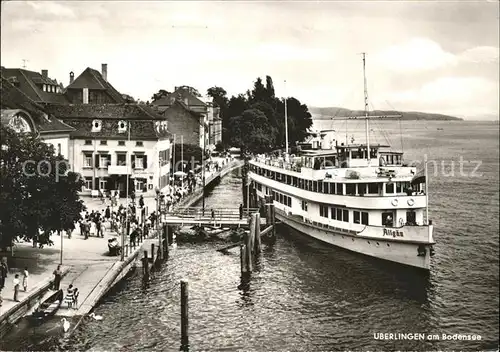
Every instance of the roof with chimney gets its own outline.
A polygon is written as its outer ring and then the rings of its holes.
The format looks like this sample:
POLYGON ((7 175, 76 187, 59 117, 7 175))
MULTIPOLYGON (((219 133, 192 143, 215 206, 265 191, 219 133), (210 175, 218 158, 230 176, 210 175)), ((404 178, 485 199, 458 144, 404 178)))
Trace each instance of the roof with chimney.
POLYGON ((1 79, 0 93, 1 99, 1 110, 14 110, 19 109, 28 113, 34 121, 37 129, 41 134, 53 132, 68 132, 73 131, 73 128, 58 119, 53 115, 47 112, 42 105, 39 104, 34 101, 22 91, 13 85, 9 80, 2 76, 1 79))
POLYGON ((107 92, 113 99, 117 103, 124 103, 125 101, 121 93, 120 93, 104 78, 100 72, 94 69, 87 67, 75 80, 66 87, 67 90, 74 89, 80 89, 87 88, 90 90, 102 90, 107 92))
POLYGON ((36 102, 53 103, 59 103, 64 104, 69 102, 63 93, 60 84, 55 80, 48 77, 48 71, 44 69, 41 73, 19 68, 2 68, 1 71, 2 76, 4 77, 17 88, 32 100, 36 102), (44 87, 51 87, 45 91, 44 91, 44 87))
POLYGON ((203 116, 202 114, 193 110, 183 102, 179 100, 176 100, 173 105, 172 105, 168 107, 163 111, 163 115, 168 119, 169 115, 169 111, 176 107, 179 107, 189 113, 189 115, 198 120, 203 116))
POLYGON ((73 127, 75 131, 71 133, 71 138, 95 138, 118 139, 128 139, 128 132, 119 132, 118 125, 120 121, 125 121, 131 124, 130 135, 130 139, 156 140, 160 138, 170 138, 171 134, 164 128, 159 128, 160 125, 166 126, 166 119, 147 106, 142 104, 79 104, 61 105, 51 104, 46 106, 46 110, 55 115, 63 119, 65 123, 73 127), (102 126, 101 130, 97 132, 92 132, 92 124, 94 120, 102 120, 102 126))
POLYGON ((45 106, 45 110, 63 119, 105 119, 128 120, 144 120, 163 121, 166 119, 157 113, 148 106, 144 104, 133 103, 125 104, 69 104, 65 105, 49 104, 45 106))
POLYGON ((189 87, 186 86, 176 87, 174 92, 156 101, 153 101, 152 104, 159 106, 171 106, 176 100, 180 100, 191 109, 194 108, 201 108, 205 109, 206 105, 203 101, 196 96, 189 87))

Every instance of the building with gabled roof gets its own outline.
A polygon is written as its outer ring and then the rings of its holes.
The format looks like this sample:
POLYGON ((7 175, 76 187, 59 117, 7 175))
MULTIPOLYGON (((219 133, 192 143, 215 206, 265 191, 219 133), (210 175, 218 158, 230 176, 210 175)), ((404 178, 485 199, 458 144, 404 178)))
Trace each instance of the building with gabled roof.
POLYGON ((65 95, 70 103, 75 104, 116 104, 125 103, 126 101, 122 94, 117 91, 107 80, 107 64, 102 64, 101 72, 88 67, 76 78, 74 77, 74 73, 70 71, 70 80, 68 85, 65 90, 65 95))
POLYGON ((23 92, 12 84, 9 80, 2 76, 1 81, 0 93, 1 97, 1 118, 2 124, 8 125, 19 132, 33 132, 38 134, 45 143, 53 145, 57 154, 60 154, 67 159, 69 158, 69 136, 75 129, 62 121, 46 110, 42 105, 35 102, 23 92))
POLYGON ((1 67, 1 74, 5 79, 22 92, 31 100, 38 103, 54 103, 63 104, 68 103, 68 101, 62 90, 61 85, 57 80, 53 79, 48 76, 48 70, 42 70, 41 73, 19 68, 7 68, 1 67))
POLYGON ((219 117, 219 108, 214 107, 211 102, 205 102, 202 98, 198 97, 192 87, 185 86, 175 87, 174 92, 151 103, 156 108, 158 112, 164 115, 168 122, 170 131, 177 136, 183 136, 184 143, 198 145, 202 148, 213 148, 222 138, 222 121, 219 117))
POLYGON ((60 117, 63 121, 74 129, 70 135, 70 160, 74 170, 82 175, 85 181, 84 193, 95 195, 100 191, 119 191, 121 195, 125 196, 127 185, 127 174, 132 181, 135 192, 148 196, 155 196, 155 190, 164 188, 169 182, 171 147, 172 134, 167 130, 167 120, 144 104, 133 104, 73 104, 67 105, 49 104, 44 107, 50 113, 60 117))

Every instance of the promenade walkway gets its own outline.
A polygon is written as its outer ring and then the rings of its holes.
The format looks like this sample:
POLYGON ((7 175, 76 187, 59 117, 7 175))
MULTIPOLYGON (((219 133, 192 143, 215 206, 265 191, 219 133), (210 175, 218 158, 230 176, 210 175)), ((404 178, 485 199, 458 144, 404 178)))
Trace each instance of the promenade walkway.
MULTIPOLYGON (((3 301, 0 311, 0 323, 8 318, 17 305, 25 305, 29 301, 33 301, 33 295, 47 285, 48 280, 53 279, 53 272, 60 263, 62 247, 62 268, 65 274, 60 286, 65 292, 70 283, 80 291, 79 304, 89 301, 95 304, 103 291, 103 280, 112 282, 117 273, 121 270, 120 256, 108 256, 108 238, 117 234, 110 232, 109 227, 103 238, 91 237, 86 240, 80 235, 78 226, 73 232, 71 238, 64 234, 61 244, 61 236, 54 234, 51 238, 55 245, 41 249, 33 247, 31 242, 17 243, 14 249, 14 257, 10 259, 11 264, 5 286, 1 293, 3 301), (16 273, 20 274, 21 282, 23 267, 27 267, 29 274, 29 281, 27 293, 21 290, 18 298, 21 302, 15 302, 13 298, 13 280, 16 273)), ((105 209, 110 202, 103 203, 100 199, 88 197, 82 197, 87 208, 88 212, 105 209)), ((175 206, 188 206, 197 200, 201 195, 201 190, 189 195, 175 206)), ((69 317, 83 313, 84 309, 70 310, 63 304, 58 314, 69 317)), ((150 213, 157 208, 155 198, 145 197, 144 201, 150 213)), ((234 168, 237 163, 228 165, 227 170, 234 168)), ((120 199, 119 203, 126 205, 126 199, 120 199)), ((128 238, 126 238, 125 245, 128 244, 128 238)))

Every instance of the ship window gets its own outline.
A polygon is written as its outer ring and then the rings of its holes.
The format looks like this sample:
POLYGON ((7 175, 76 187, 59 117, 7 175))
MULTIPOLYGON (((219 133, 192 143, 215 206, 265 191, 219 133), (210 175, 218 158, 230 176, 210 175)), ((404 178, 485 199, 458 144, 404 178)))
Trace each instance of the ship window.
POLYGON ((319 193, 323 193, 323 183, 322 181, 318 181, 318 191, 319 193))
POLYGON ((360 212, 358 211, 353 211, 353 220, 355 224, 360 224, 361 219, 360 218, 360 212))
POLYGON ((323 217, 328 217, 328 206, 324 205, 320 205, 319 208, 320 216, 323 217))
POLYGON ((367 186, 365 183, 361 183, 359 184, 358 185, 358 194, 362 196, 362 195, 366 194, 366 190, 367 186))
POLYGON ((407 225, 416 225, 416 213, 413 211, 409 211, 407 212, 406 213, 406 219, 407 225))
POLYGON ((393 225, 393 213, 391 212, 383 212, 382 215, 382 224, 383 226, 387 226, 392 227, 393 225))
POLYGON ((342 221, 342 209, 338 208, 336 208, 336 220, 341 221, 342 221))
POLYGON ((394 183, 387 183, 386 186, 386 193, 390 193, 390 194, 394 193, 394 183))
POLYGON ((361 223, 364 225, 368 225, 368 212, 361 212, 361 223))
POLYGON ((402 193, 403 191, 402 187, 402 183, 400 182, 396 182, 396 193, 402 193))
POLYGON ((346 194, 349 195, 355 195, 356 193, 356 185, 353 183, 346 183, 346 194))
POLYGON ((368 186, 368 193, 371 194, 378 194, 378 183, 369 183, 368 186))
POLYGON ((331 207, 330 210, 330 215, 331 219, 334 219, 335 221, 336 217, 336 209, 335 207, 331 207))
POLYGON ((342 216, 342 220, 345 222, 349 222, 349 212, 346 208, 345 210, 344 208, 342 216))
POLYGON ((335 185, 337 184, 333 183, 330 183, 329 186, 330 186, 329 191, 330 194, 335 194, 335 185))
POLYGON ((336 194, 339 195, 343 195, 343 183, 337 183, 336 186, 336 194))
POLYGON ((317 181, 313 181, 313 192, 317 192, 317 181))
POLYGON ((302 210, 307 211, 308 209, 308 205, 307 201, 303 201, 302 200, 301 205, 302 210))
POLYGON ((284 203, 283 200, 283 195, 281 194, 279 194, 279 202, 283 204, 284 203))
POLYGON ((308 190, 311 191, 313 186, 312 187, 313 181, 308 181, 308 190))

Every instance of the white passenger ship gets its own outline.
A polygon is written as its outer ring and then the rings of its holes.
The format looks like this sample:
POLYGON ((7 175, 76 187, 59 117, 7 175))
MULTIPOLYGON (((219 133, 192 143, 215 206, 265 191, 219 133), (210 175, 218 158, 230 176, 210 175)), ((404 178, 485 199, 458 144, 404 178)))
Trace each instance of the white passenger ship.
MULTIPOLYGON (((366 143, 326 145, 329 149, 321 149, 327 144, 324 139, 311 150, 305 150, 298 156, 270 157, 258 156, 249 161, 249 176, 258 197, 263 201, 266 195, 272 197, 278 219, 299 232, 330 244, 370 256, 426 270, 430 269, 430 258, 433 254, 433 224, 428 219, 427 175, 417 174, 416 167, 406 165, 403 161, 403 153, 390 151, 388 145, 370 144, 366 87, 365 78, 365 113, 366 143)), ((363 72, 365 62, 363 56, 363 72)))

